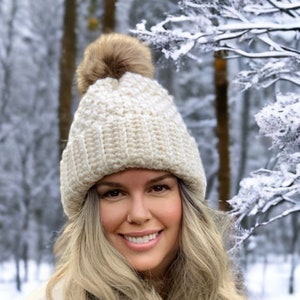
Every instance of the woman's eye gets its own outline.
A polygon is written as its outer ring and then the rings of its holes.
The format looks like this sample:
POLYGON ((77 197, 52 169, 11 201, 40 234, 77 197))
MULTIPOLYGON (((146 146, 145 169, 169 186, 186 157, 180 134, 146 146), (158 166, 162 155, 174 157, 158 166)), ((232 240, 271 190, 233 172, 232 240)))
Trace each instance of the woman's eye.
POLYGON ((121 191, 119 190, 112 190, 108 191, 104 193, 100 194, 100 198, 110 198, 119 197, 121 195, 121 191))
POLYGON ((168 186, 166 185, 157 185, 155 186, 151 189, 155 192, 162 192, 168 189, 168 186))

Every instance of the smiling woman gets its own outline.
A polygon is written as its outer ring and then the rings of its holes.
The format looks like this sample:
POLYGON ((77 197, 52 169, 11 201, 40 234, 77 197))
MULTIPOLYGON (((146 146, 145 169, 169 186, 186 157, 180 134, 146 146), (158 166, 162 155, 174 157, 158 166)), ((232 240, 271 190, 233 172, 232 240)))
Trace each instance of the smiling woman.
POLYGON ((163 277, 166 270, 173 260, 179 248, 179 239, 182 215, 181 200, 177 180, 174 176, 168 173, 157 171, 141 169, 130 169, 122 172, 106 176, 97 184, 100 197, 99 210, 101 223, 106 234, 106 237, 113 247, 120 252, 134 269, 142 274, 146 277, 154 279, 163 277))
POLYGON ((79 90, 83 95, 70 130, 69 139, 61 159, 61 195, 63 207, 68 221, 55 246, 57 261, 56 271, 43 289, 29 299, 82 300, 86 299, 113 300, 163 299, 176 300, 236 300, 245 299, 240 290, 223 244, 224 218, 208 207, 205 201, 206 180, 196 142, 189 133, 168 92, 153 79, 154 70, 149 49, 135 38, 119 34, 104 35, 87 47, 83 60, 77 69, 79 90))

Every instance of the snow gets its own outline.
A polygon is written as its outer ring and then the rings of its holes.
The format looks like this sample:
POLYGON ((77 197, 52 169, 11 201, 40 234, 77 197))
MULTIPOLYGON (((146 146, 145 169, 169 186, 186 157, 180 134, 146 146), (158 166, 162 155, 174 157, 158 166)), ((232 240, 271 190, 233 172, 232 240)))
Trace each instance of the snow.
POLYGON ((248 288, 249 294, 249 300, 293 300, 300 299, 300 266, 298 265, 296 269, 295 276, 295 283, 294 285, 295 291, 294 295, 288 295, 288 289, 290 268, 290 264, 286 262, 282 259, 277 259, 277 262, 269 263, 265 266, 264 266, 263 262, 256 262, 251 265, 246 273, 246 284, 248 288))
MULTIPOLYGON (((249 294, 249 300, 293 300, 300 299, 300 266, 296 267, 295 290, 295 295, 288 295, 288 288, 290 265, 286 262, 282 256, 274 259, 266 265, 264 265, 262 260, 257 259, 257 261, 248 266, 248 269, 245 275, 245 279, 249 294)), ((23 289, 21 293, 17 292, 14 285, 14 269, 12 263, 5 263, 0 265, 0 300, 21 300, 37 288, 48 278, 52 268, 48 264, 43 264, 38 271, 35 264, 31 262, 29 269, 30 271, 28 283, 23 284, 23 289)))
POLYGON ((52 271, 52 267, 48 264, 42 264, 39 269, 34 262, 29 262, 29 279, 27 283, 22 283, 22 289, 21 293, 16 290, 14 278, 15 270, 14 264, 12 262, 8 263, 4 263, 0 264, 0 300, 21 300, 25 298, 30 294, 36 289, 40 287, 49 277, 52 271))

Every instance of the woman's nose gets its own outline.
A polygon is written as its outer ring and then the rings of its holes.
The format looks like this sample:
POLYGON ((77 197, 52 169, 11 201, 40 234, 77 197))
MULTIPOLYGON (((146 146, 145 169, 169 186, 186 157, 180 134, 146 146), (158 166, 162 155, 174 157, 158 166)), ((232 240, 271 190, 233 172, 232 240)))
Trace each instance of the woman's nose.
POLYGON ((146 197, 140 193, 138 193, 131 196, 131 201, 127 219, 129 223, 142 224, 147 221, 151 219, 152 215, 147 204, 146 197))

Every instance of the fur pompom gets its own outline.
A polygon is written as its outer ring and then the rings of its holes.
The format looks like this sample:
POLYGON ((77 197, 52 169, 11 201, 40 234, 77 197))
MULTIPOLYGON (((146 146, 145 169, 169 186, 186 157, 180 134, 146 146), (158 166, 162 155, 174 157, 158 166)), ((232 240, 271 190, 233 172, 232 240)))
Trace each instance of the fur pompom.
POLYGON ((146 77, 153 78, 154 74, 154 67, 152 61, 151 52, 149 48, 143 44, 136 38, 125 35, 123 34, 114 33, 110 34, 105 34, 101 36, 87 47, 84 53, 84 57, 77 69, 77 83, 79 91, 82 95, 87 91, 88 87, 99 79, 109 77, 120 79, 124 73, 129 72, 139 74, 146 77))

